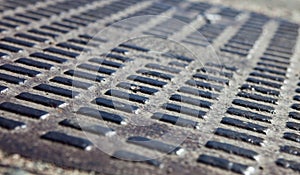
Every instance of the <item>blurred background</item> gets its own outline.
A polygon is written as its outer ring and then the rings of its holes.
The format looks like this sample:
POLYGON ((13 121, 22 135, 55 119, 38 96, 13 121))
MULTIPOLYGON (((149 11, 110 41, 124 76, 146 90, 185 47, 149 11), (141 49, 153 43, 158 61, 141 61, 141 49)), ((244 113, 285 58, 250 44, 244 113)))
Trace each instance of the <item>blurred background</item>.
POLYGON ((235 8, 254 11, 264 13, 274 17, 281 17, 289 19, 296 22, 300 22, 300 1, 298 0, 208 0, 200 0, 203 2, 207 2, 216 4, 227 5, 235 8))

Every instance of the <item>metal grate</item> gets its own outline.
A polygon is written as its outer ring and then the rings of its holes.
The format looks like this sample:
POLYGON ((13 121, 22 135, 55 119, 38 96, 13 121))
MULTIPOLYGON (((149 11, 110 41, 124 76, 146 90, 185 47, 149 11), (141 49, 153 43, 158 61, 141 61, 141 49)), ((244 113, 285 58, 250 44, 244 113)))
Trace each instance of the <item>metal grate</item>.
POLYGON ((232 174, 294 174, 299 173, 300 131, 300 102, 299 59, 298 24, 283 19, 273 18, 260 14, 201 2, 179 1, 145 1, 131 0, 127 1, 73 0, 40 1, 30 0, 3 0, 0 4, 0 127, 0 149, 9 154, 16 153, 31 160, 39 160, 52 163, 61 167, 106 173, 133 174, 147 173, 152 174, 232 174), (138 40, 115 43, 121 34, 130 32, 167 39, 175 39, 200 52, 213 46, 222 59, 219 63, 209 58, 203 65, 197 65, 193 57, 174 48, 170 49, 162 48, 157 43, 143 40, 138 40), (104 140, 114 138, 118 134, 125 147, 114 151, 109 155, 101 151, 97 147, 82 131, 97 136, 104 140), (173 137, 185 133, 187 137, 179 146, 161 138, 168 131, 174 131, 173 137), (97 29, 111 25, 114 35, 93 37, 97 29), (113 22, 141 15, 152 15, 149 21, 126 21, 118 25, 113 22), (136 117, 151 121, 151 125, 135 126, 132 122, 136 117), (81 52, 100 49, 97 55, 84 55, 86 59, 81 59, 81 52), (154 15, 161 15, 182 21, 182 25, 168 18, 160 18, 154 15), (156 160, 151 157, 152 153, 160 156, 156 160), (197 31, 187 30, 193 26, 197 31), (101 52, 104 47, 109 52, 101 52), (205 38, 199 36, 197 32, 201 33, 205 38), (79 123, 75 115, 83 122, 79 123))

